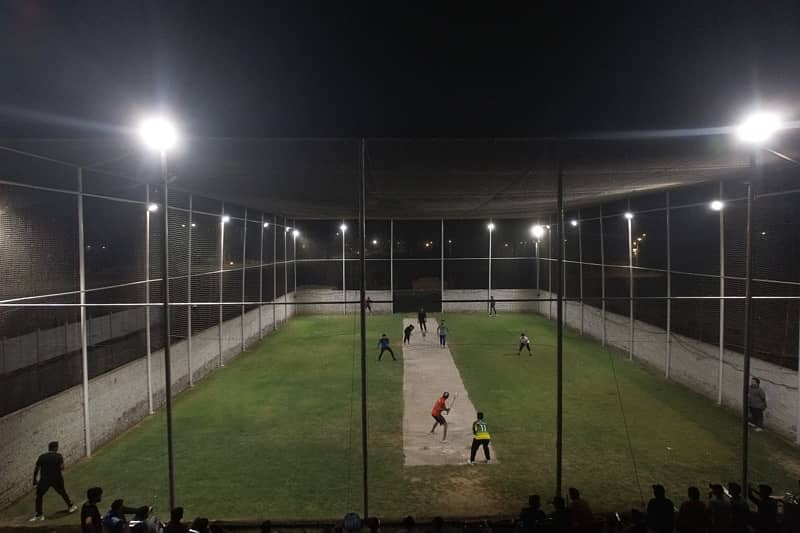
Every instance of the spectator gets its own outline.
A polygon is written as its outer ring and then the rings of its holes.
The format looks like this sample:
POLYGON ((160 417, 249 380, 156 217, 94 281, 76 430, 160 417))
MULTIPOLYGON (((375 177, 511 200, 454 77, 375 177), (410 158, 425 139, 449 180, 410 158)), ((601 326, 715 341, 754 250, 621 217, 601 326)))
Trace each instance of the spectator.
POLYGON ((566 508, 565 500, 560 495, 553 498, 552 503, 554 510, 549 516, 552 522, 552 530, 557 532, 568 531, 570 528, 570 515, 566 508))
POLYGON ((378 533, 380 529, 380 520, 376 517, 369 517, 365 522, 366 525, 371 533, 378 533))
POLYGON ((754 427, 757 432, 763 431, 763 412, 766 410, 767 406, 766 398, 764 390, 760 388, 760 380, 753 376, 748 396, 748 405, 750 413, 750 417, 749 426, 754 427))
POLYGON ((124 506, 124 501, 121 499, 117 499, 112 502, 110 510, 108 511, 103 519, 103 523, 106 529, 112 533, 123 531, 127 528, 128 522, 125 513, 135 513, 138 509, 124 506))
POLYGON ((594 517, 587 501, 581 498, 578 489, 571 487, 568 491, 570 500, 569 511, 571 525, 575 528, 582 528, 590 526, 594 523, 594 517))
POLYGON ((436 516, 433 520, 431 524, 431 533, 442 533, 444 529, 444 519, 440 516, 436 516))
POLYGON ((756 531, 766 533, 772 532, 777 530, 777 502, 771 497, 772 493, 772 489, 769 485, 760 484, 757 493, 751 487, 748 492, 750 500, 756 504, 757 508, 757 514, 751 517, 751 524, 756 531))
POLYGON ((163 527, 157 517, 151 515, 152 507, 148 506, 142 506, 135 511, 134 515, 129 524, 130 530, 135 533, 159 533, 163 528, 163 527))
POLYGON ((189 533, 210 533, 209 520, 206 518, 200 517, 196 517, 192 523, 189 529, 189 533))
POLYGON ((731 514, 732 526, 731 531, 735 533, 743 533, 748 531, 749 513, 749 508, 747 503, 742 494, 742 490, 740 485, 734 482, 729 482, 728 489, 730 494, 731 514))
POLYGON ((707 533, 709 529, 709 521, 706 506, 700 499, 700 490, 696 487, 689 487, 688 492, 688 500, 682 503, 678 515, 676 523, 678 533, 707 533))
POLYGON ((402 520, 401 527, 399 530, 400 533, 411 533, 415 531, 415 521, 413 517, 409 515, 402 520))
POLYGON ((184 513, 184 509, 181 507, 176 507, 171 510, 170 515, 170 521, 166 524, 164 529, 164 533, 187 533, 187 527, 182 524, 184 513))
POLYGON ((646 525, 655 533, 671 533, 674 528, 674 515, 675 507, 673 502, 665 496, 665 489, 662 485, 658 484, 652 486, 654 497, 648 502, 646 514, 646 525))
MULTIPOLYGON (((648 528, 645 517, 642 512, 636 509, 631 509, 631 525, 627 527, 622 531, 625 533, 648 533, 648 528)), ((649 521, 649 512, 647 518, 649 521)), ((670 533, 673 531, 669 529, 670 533)))
POLYGON ((525 530, 531 531, 535 528, 537 523, 544 521, 546 517, 545 513, 541 510, 541 500, 539 495, 530 495, 528 501, 528 506, 522 509, 520 515, 520 519, 525 530))
POLYGON ((712 533, 727 533, 731 527, 731 506, 730 502, 724 493, 722 485, 718 484, 711 484, 710 489, 708 507, 711 529, 712 533))
POLYGON ((358 514, 353 512, 345 514, 343 521, 343 525, 344 531, 348 532, 352 532, 360 530, 362 526, 362 521, 358 514))
POLYGON ((86 494, 87 500, 83 505, 81 509, 81 529, 82 533, 102 533, 103 529, 102 520, 97 504, 102 500, 102 490, 99 486, 88 489, 86 494))

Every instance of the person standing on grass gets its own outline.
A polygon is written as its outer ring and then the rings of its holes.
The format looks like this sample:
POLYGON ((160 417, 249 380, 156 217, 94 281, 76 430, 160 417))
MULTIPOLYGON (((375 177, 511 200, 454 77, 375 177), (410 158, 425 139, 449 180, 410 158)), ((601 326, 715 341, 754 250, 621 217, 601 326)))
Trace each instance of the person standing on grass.
POLYGON ((415 328, 413 324, 409 324, 404 330, 403 344, 410 344, 410 340, 411 336, 412 333, 415 328))
POLYGON ((446 411, 449 415, 450 409, 446 406, 446 401, 450 393, 445 391, 437 400, 434 406, 433 406, 431 414, 435 421, 430 433, 433 434, 438 426, 442 425, 444 429, 443 441, 446 440, 447 432, 447 422, 442 413, 446 411))
POLYGON ((489 316, 496 316, 497 314, 496 308, 496 304, 494 296, 490 296, 489 305, 489 316))
POLYGON ((489 446, 491 439, 490 433, 488 431, 488 426, 484 420, 484 414, 481 412, 477 412, 477 420, 474 421, 472 426, 473 440, 471 445, 470 458, 467 464, 474 465, 475 463, 475 457, 479 447, 483 447, 484 455, 486 459, 486 464, 491 463, 491 456, 489 446))
POLYGON ((754 427, 757 432, 763 431, 763 416, 764 410, 768 407, 764 390, 760 388, 760 379, 753 376, 748 396, 748 404, 750 415, 749 426, 754 427))
POLYGON ((77 511, 78 507, 71 501, 65 489, 63 475, 64 463, 63 456, 58 453, 58 441, 51 441, 48 446, 48 452, 39 456, 36 463, 33 476, 33 484, 36 488, 35 510, 35 514, 29 521, 41 521, 45 519, 43 512, 43 497, 48 490, 52 488, 61 496, 67 507, 67 511, 70 513, 77 511))
POLYGON ((426 322, 427 316, 424 308, 421 308, 418 313, 418 322, 423 338, 426 334, 427 330, 426 322))
POLYGON ((384 352, 388 351, 395 362, 396 360, 395 356, 390 346, 390 340, 384 332, 378 342, 378 347, 380 347, 380 352, 378 357, 378 361, 380 361, 384 353, 384 352))
POLYGON ((87 501, 82 505, 81 512, 81 529, 82 533, 103 533, 102 519, 97 505, 102 499, 102 488, 98 487, 91 487, 86 493, 87 501))
POLYGON ((530 339, 524 332, 520 334, 519 342, 518 355, 521 355, 521 351, 526 348, 529 353, 530 357, 532 354, 530 346, 530 339))
POLYGON ((371 305, 372 303, 371 298, 367 296, 365 300, 365 308, 367 311, 371 313, 372 311, 371 305))
POLYGON ((448 329, 443 319, 441 323, 437 329, 437 333, 439 337, 441 347, 444 348, 446 347, 446 340, 448 332, 448 329))

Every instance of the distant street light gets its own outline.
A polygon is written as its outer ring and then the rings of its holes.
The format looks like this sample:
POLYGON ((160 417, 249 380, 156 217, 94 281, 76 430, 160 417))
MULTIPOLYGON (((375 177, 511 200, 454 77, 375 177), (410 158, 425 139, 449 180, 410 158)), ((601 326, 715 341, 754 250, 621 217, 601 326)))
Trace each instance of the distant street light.
POLYGON ((148 211, 151 212, 157 212, 159 207, 158 204, 154 203, 150 203, 148 206, 148 211))
POLYGON ((296 239, 300 235, 300 231, 296 229, 292 232, 294 238, 296 239))
POLYGON ((724 205, 725 204, 721 201, 719 200, 715 200, 710 203, 710 208, 715 211, 720 211, 723 209, 724 205))
POLYGON ((342 233, 346 232, 347 228, 347 225, 343 223, 343 224, 340 225, 340 228, 339 228, 342 233))
POLYGON ((624 213, 624 218, 627 218, 625 219, 630 220, 634 218, 634 217, 633 213, 629 212, 625 212, 627 213, 624 213))
POLYGON ((263 225, 264 228, 268 228, 270 224, 269 222, 265 222, 263 225))
POLYGON ((540 240, 543 236, 545 231, 544 227, 538 224, 537 224, 531 227, 531 233, 532 235, 535 239, 540 240))
POLYGON ((578 221, 574 219, 570 221, 571 226, 573 227, 577 227, 578 225, 578 221))
POLYGON ((487 224, 487 227, 490 232, 494 230, 495 228, 495 224, 491 222, 487 224))
POLYGON ((771 139, 778 130, 781 129, 781 121, 777 114, 766 112, 757 112, 750 115, 737 127, 736 132, 738 139, 743 142, 750 144, 761 144, 771 139))
POLYGON ((226 215, 223 215, 221 218, 221 223, 224 224, 229 223, 230 221, 230 216, 226 215))

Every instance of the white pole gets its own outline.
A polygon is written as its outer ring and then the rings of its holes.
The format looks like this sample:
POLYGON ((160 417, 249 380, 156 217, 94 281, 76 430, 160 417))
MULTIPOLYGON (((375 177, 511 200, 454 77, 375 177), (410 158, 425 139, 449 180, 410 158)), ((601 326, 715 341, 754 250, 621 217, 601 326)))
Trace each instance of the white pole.
MULTIPOLYGON (((293 258, 292 262, 293 266, 293 296, 295 299, 294 301, 296 302, 297 282, 296 268, 297 264, 296 255, 296 239, 297 237, 294 231, 296 231, 296 221, 297 220, 293 219, 292 224, 294 230, 292 234, 293 238, 293 258)), ((293 313, 296 313, 296 303, 293 305, 293 313)))
MULTIPOLYGON (((553 302, 552 285, 552 231, 548 228, 548 319, 551 320, 552 318, 552 306, 553 302)), ((547 221, 550 221, 549 217, 547 221)))
POLYGON ((582 228, 581 212, 579 208, 578 215, 578 240, 579 262, 579 287, 580 295, 579 293, 580 307, 580 334, 584 335, 584 286, 583 265, 582 242, 582 235, 581 226, 582 228))
POLYGON ((276 258, 277 250, 277 215, 273 215, 273 253, 272 258, 273 270, 273 289, 272 300, 273 322, 273 331, 276 331, 277 327, 277 312, 276 299, 277 285, 277 262, 276 258))
POLYGON ((604 242, 604 233, 603 222, 602 203, 599 207, 600 242, 601 272, 601 302, 602 342, 602 346, 606 346, 607 342, 606 333, 606 287, 604 242))
POLYGON ((537 297, 539 296, 540 286, 540 276, 539 269, 540 271, 539 252, 539 241, 540 240, 536 239, 535 244, 535 248, 536 270, 536 283, 537 297))
POLYGON ((223 352, 223 340, 222 336, 223 324, 223 308, 222 304, 223 300, 223 289, 224 277, 223 273, 224 265, 224 233, 225 225, 223 221, 224 217, 224 201, 222 204, 222 210, 219 227, 220 229, 220 240, 219 263, 219 294, 218 331, 219 329, 218 341, 219 363, 220 367, 224 367, 223 352))
POLYGON ((492 234, 493 232, 491 228, 489 231, 488 248, 488 298, 491 298, 492 290, 492 234))
MULTIPOLYGON (((441 222, 441 228, 440 245, 441 249, 440 274, 440 298, 444 298, 444 250, 445 246, 444 235, 444 222, 442 217, 441 222)), ((444 307, 442 304, 442 312, 444 312, 444 307)))
POLYGON ((394 220, 390 218, 390 290, 392 302, 391 307, 391 312, 394 313, 393 301, 394 299, 394 287, 393 264, 394 236, 394 220))
POLYGON ((189 194, 189 212, 188 256, 187 296, 187 300, 190 305, 187 306, 187 352, 188 382, 190 387, 193 386, 192 351, 192 297, 191 293, 192 289, 192 241, 193 219, 193 195, 189 194))
POLYGON ((796 394, 797 409, 796 430, 796 443, 800 445, 800 329, 799 327, 798 346, 798 386, 796 394))
POLYGON ((346 314, 347 313, 346 300, 346 256, 345 235, 346 231, 344 221, 343 221, 340 228, 342 237, 342 289, 343 309, 343 313, 346 314))
POLYGON ((81 347, 82 377, 83 408, 85 453, 87 457, 91 457, 92 448, 90 434, 89 394, 88 361, 86 302, 85 246, 83 200, 82 168, 78 168, 77 172, 78 192, 78 218, 79 262, 80 314, 81 347))
POLYGON ((260 231, 260 241, 259 264, 259 307, 258 309, 259 339, 263 339, 263 319, 262 315, 263 303, 263 257, 264 223, 264 216, 262 212, 260 223, 261 228, 260 231))
POLYGON ((633 279, 632 248, 632 220, 628 217, 627 222, 628 245, 629 251, 629 360, 633 360, 634 340, 634 294, 633 279))
MULTIPOLYGON (((283 318, 285 322, 288 317, 288 269, 287 246, 287 232, 285 228, 284 233, 284 293, 283 297, 284 309, 284 316, 283 318)), ((284 216, 283 218, 285 227, 288 227, 288 219, 284 216)))
POLYGON ((247 250, 246 245, 248 217, 248 211, 245 207, 243 226, 243 249, 241 275, 242 274, 241 280, 242 284, 241 291, 241 299, 242 303, 241 308, 241 352, 245 352, 245 307, 244 303, 245 299, 246 273, 246 256, 247 250))
POLYGON ((666 273, 667 277, 666 326, 665 353, 665 377, 669 380, 671 367, 671 275, 671 227, 670 223, 671 219, 670 196, 669 190, 666 193, 666 217, 667 265, 666 273))
MULTIPOLYGON (((724 209, 720 209, 719 214, 719 244, 720 266, 720 297, 719 308, 719 361, 718 384, 718 404, 722 406, 723 400, 724 356, 724 334, 725 312, 725 257, 724 234, 724 209)), ((719 197, 721 202, 723 196, 723 181, 719 182, 719 197)))
MULTIPOLYGON (((146 304, 145 309, 146 355, 146 373, 148 404, 148 413, 153 414, 152 368, 151 355, 151 323, 150 306, 146 304)), ((145 303, 150 304, 150 218, 151 213, 149 209, 150 203, 150 187, 146 184, 146 198, 145 251, 145 303)))

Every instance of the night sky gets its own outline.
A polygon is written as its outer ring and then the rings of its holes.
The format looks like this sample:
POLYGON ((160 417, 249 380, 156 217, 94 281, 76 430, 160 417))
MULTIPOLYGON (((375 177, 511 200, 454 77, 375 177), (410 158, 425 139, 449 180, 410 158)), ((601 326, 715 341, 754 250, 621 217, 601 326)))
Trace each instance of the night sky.
POLYGON ((281 3, 177 1, 170 2, 122 1, 39 2, 22 0, 0 4, 0 63, 3 74, 0 101, 0 137, 93 137, 106 135, 133 123, 141 113, 159 106, 170 111, 192 135, 244 137, 279 136, 476 136, 555 135, 593 131, 717 126, 734 122, 758 99, 791 115, 800 87, 800 12, 797 2, 561 2, 558 9, 537 4, 526 10, 491 8, 488 3, 286 2, 281 3))

